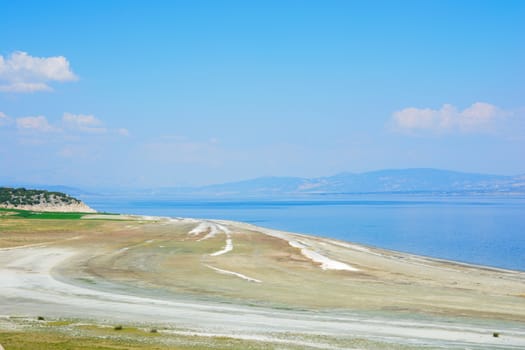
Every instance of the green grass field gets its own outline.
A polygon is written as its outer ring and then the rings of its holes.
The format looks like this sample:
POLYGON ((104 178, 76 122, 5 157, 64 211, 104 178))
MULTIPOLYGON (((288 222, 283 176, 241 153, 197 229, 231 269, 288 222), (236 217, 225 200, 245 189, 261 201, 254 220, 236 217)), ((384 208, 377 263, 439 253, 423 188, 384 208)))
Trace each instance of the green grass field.
POLYGON ((81 218, 86 213, 74 213, 64 212, 66 213, 58 212, 38 212, 25 210, 0 208, 0 215, 6 215, 11 212, 10 216, 19 218, 30 219, 41 219, 64 220, 77 220, 81 218))

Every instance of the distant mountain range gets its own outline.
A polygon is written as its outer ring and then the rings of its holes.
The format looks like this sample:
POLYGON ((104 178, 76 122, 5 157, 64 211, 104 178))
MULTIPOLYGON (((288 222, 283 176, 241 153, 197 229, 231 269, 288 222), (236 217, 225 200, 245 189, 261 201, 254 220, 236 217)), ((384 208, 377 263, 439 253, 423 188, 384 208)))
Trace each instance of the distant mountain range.
POLYGON ((333 176, 313 178, 285 177, 264 177, 242 181, 198 187, 182 188, 165 188, 153 190, 153 193, 178 195, 187 194, 205 196, 252 196, 307 195, 393 193, 404 193, 408 194, 423 193, 470 193, 525 193, 525 175, 509 176, 469 173, 424 168, 422 169, 406 169, 384 170, 361 173, 341 173, 333 176))
POLYGON ((85 189, 62 186, 23 185, 28 188, 35 188, 59 191, 82 197, 94 195, 132 195, 166 197, 172 198, 197 196, 202 197, 267 197, 317 195, 374 194, 388 193, 411 194, 525 194, 525 175, 510 176, 470 173, 424 168, 383 170, 360 173, 341 173, 333 176, 313 178, 287 177, 263 177, 242 181, 196 187, 172 187, 141 189, 85 189))

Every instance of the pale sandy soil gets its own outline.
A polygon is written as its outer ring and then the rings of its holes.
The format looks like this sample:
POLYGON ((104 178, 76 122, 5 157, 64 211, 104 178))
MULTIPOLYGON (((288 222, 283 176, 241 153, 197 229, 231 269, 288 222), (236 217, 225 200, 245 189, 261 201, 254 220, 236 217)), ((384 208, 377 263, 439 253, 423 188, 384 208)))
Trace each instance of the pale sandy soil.
MULTIPOLYGON (((472 266, 383 250, 350 243, 271 230, 235 222, 130 217, 103 225, 103 216, 96 215, 96 225, 80 231, 71 226, 71 233, 37 243, 0 249, 0 316, 62 317, 98 323, 119 322, 162 325, 166 334, 211 337, 219 336, 267 342, 278 348, 289 346, 325 349, 377 348, 377 344, 410 348, 482 349, 525 349, 525 273, 472 266), (493 332, 500 332, 500 337, 493 337, 493 332)), ((0 227, 7 231, 10 223, 0 227)))

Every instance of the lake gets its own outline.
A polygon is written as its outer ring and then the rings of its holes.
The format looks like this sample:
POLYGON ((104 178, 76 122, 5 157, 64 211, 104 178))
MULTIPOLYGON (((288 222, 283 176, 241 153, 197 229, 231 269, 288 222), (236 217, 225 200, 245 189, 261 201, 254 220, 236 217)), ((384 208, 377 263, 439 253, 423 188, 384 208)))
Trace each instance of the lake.
POLYGON ((172 200, 163 198, 118 196, 108 197, 91 196, 82 198, 87 204, 100 211, 147 215, 236 220, 276 229, 339 239, 394 250, 470 263, 525 271, 525 197, 459 197, 441 196, 431 197, 409 196, 361 196, 325 198, 278 200, 234 200, 184 199, 172 200))

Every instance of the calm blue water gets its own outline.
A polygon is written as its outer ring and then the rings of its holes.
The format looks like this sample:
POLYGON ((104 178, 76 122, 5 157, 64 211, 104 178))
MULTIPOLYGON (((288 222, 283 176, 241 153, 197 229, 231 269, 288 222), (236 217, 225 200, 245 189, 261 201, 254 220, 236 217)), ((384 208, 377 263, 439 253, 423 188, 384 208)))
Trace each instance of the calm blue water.
POLYGON ((525 271, 525 198, 444 197, 432 198, 409 197, 403 198, 362 196, 350 199, 295 200, 283 201, 248 200, 244 201, 174 200, 145 198, 101 197, 84 198, 87 204, 100 211, 162 216, 225 219, 247 222, 266 227, 333 238, 411 253, 472 263, 521 270, 525 271))

